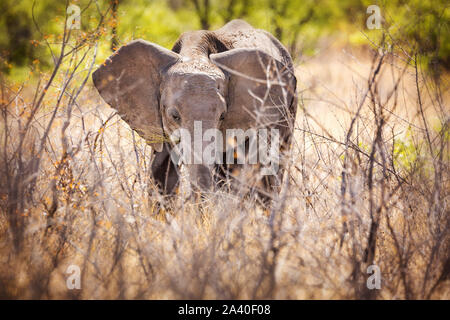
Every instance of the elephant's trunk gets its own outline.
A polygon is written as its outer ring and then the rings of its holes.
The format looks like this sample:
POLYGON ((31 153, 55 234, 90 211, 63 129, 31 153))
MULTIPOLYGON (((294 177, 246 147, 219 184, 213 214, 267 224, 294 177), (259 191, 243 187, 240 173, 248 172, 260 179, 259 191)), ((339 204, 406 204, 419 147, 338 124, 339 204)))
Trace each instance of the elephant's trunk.
POLYGON ((203 193, 213 191, 214 187, 213 176, 214 163, 215 159, 212 154, 207 153, 208 147, 211 143, 211 141, 207 139, 203 139, 208 130, 217 130, 215 121, 202 120, 200 121, 196 121, 189 126, 192 139, 191 139, 190 143, 192 155, 191 159, 191 163, 186 164, 186 168, 189 175, 189 179, 194 190, 203 193))
POLYGON ((204 192, 212 191, 213 189, 212 166, 208 166, 201 164, 191 164, 186 166, 189 174, 189 179, 192 185, 197 191, 204 192))

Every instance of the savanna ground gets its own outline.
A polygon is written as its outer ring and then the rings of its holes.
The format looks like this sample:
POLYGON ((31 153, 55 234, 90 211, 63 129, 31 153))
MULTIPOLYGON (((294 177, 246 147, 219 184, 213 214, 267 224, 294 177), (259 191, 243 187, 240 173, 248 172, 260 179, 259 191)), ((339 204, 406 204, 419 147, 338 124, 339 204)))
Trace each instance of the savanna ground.
POLYGON ((290 154, 285 155, 287 166, 285 182, 269 209, 261 207, 253 197, 219 191, 207 195, 201 202, 186 199, 181 188, 175 201, 169 201, 158 194, 150 176, 151 150, 101 99, 92 84, 90 74, 101 60, 97 58, 99 26, 88 38, 80 32, 63 31, 49 71, 40 70, 39 62, 29 64, 31 72, 39 75, 16 83, 5 75, 1 77, 0 174, 0 298, 77 299, 171 299, 446 299, 450 297, 449 274, 449 111, 448 72, 429 73, 416 47, 392 37, 388 30, 378 30, 383 36, 369 41, 366 46, 336 45, 328 38, 316 44, 316 54, 295 58, 299 98, 293 146, 290 154), (69 290, 66 284, 69 265, 79 266, 81 273, 81 289, 69 290), (374 273, 367 268, 376 265, 381 273, 381 289, 368 290, 367 280, 374 273))

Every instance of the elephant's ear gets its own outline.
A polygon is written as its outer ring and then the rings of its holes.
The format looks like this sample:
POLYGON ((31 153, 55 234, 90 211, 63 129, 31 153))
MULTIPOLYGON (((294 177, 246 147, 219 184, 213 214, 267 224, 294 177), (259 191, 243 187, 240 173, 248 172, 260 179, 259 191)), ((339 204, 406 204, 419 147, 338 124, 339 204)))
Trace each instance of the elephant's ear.
POLYGON ((106 60, 104 64, 92 74, 94 84, 102 97, 112 108, 116 109, 121 117, 142 137, 156 150, 160 152, 163 146, 164 134, 159 109, 159 100, 161 77, 161 72, 179 59, 179 55, 155 44, 140 40, 135 40, 122 47, 106 60))
POLYGON ((228 73, 230 78, 228 89, 228 111, 225 119, 227 127, 242 128, 249 128, 257 126, 267 126, 267 124, 277 122, 282 126, 286 125, 285 121, 288 120, 290 108, 293 102, 295 94, 296 80, 293 74, 291 65, 282 63, 263 51, 257 49, 239 48, 224 52, 210 55, 211 61, 228 73))

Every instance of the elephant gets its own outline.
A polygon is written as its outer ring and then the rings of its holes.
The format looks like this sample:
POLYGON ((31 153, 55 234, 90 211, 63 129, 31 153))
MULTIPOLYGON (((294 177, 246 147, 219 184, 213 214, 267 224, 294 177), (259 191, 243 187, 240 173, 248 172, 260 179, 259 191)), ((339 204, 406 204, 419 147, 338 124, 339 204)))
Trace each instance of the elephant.
MULTIPOLYGON (((260 128, 277 129, 280 153, 289 151, 292 141, 297 105, 296 79, 291 56, 281 42, 268 32, 254 27, 242 20, 232 20, 216 31, 201 30, 185 32, 178 39, 170 50, 145 40, 134 40, 115 51, 92 75, 94 85, 105 102, 118 112, 122 119, 152 147, 152 175, 160 193, 164 195, 174 195, 180 180, 180 165, 171 156, 177 141, 168 138, 177 130, 181 128, 192 134, 196 123, 201 122, 203 131, 214 129, 224 134, 227 129, 246 130, 260 128)), ((250 185, 246 190, 254 190, 268 197, 281 185, 282 169, 271 175, 259 175, 262 165, 254 164, 244 177, 243 164, 233 163, 219 163, 192 163, 182 164, 186 168, 191 186, 202 193, 212 191, 221 186, 230 177, 234 178, 233 186, 250 185), (249 177, 253 177, 255 181, 251 183, 249 177)), ((243 148, 248 152, 248 137, 243 148)), ((231 141, 223 141, 229 149, 231 141)), ((224 151, 218 158, 226 156, 224 151)))

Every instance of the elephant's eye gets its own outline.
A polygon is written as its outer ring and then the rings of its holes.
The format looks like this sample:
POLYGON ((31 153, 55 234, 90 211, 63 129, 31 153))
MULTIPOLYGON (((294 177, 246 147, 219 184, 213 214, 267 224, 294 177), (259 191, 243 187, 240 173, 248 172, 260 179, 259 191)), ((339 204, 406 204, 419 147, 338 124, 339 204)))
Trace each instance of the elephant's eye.
POLYGON ((220 121, 223 121, 225 118, 225 112, 223 112, 220 116, 220 121))
POLYGON ((173 108, 170 108, 168 111, 168 113, 173 120, 177 122, 179 122, 181 119, 181 117, 177 109, 173 108))

